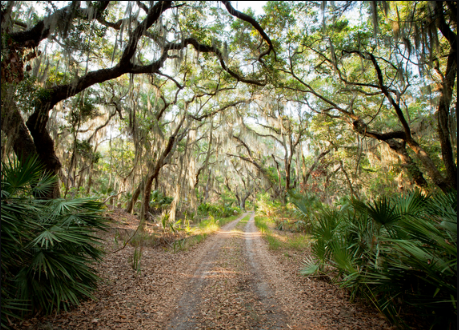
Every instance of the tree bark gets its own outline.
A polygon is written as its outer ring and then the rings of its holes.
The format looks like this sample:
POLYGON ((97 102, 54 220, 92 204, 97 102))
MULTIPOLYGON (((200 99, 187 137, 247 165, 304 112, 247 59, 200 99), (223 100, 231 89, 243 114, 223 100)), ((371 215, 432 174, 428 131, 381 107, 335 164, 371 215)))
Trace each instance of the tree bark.
MULTIPOLYGON (((312 172, 315 168, 320 160, 325 156, 331 151, 331 149, 327 149, 329 150, 324 151, 318 155, 312 166, 310 167, 308 171, 303 177, 303 185, 306 186, 308 180, 312 172)), ((305 160, 303 155, 303 162, 305 165, 305 160)))
POLYGON ((390 147, 390 149, 398 155, 402 163, 403 168, 411 179, 414 184, 422 190, 426 189, 428 184, 418 166, 409 155, 407 151, 405 146, 406 134, 403 132, 397 132, 381 133, 373 131, 368 131, 366 124, 359 120, 353 122, 353 130, 364 136, 370 137, 376 139, 385 143, 390 147), (399 142, 395 140, 395 138, 402 139, 404 142, 399 142))
POLYGON ((413 139, 408 139, 407 143, 410 147, 416 154, 426 169, 434 183, 439 187, 442 191, 447 192, 453 187, 453 183, 446 180, 441 174, 434 163, 429 156, 425 150, 413 139))
POLYGON ((437 186, 445 192, 449 191, 450 189, 454 187, 452 182, 448 182, 448 180, 443 177, 428 154, 413 138, 411 134, 411 130, 398 103, 393 98, 390 94, 388 88, 384 85, 382 72, 374 55, 369 53, 361 54, 363 53, 357 51, 358 54, 363 57, 368 56, 373 64, 377 74, 379 87, 393 107, 401 124, 403 126, 405 135, 404 140, 415 153, 426 169, 428 174, 437 186))
POLYGON ((241 210, 245 211, 246 210, 245 206, 247 198, 251 195, 251 192, 249 192, 243 197, 241 196, 240 204, 241 206, 240 205, 241 210))
POLYGON ((209 168, 208 173, 208 179, 205 187, 203 203, 206 203, 208 198, 209 198, 210 185, 211 185, 212 172, 209 168))
MULTIPOLYGON (((164 150, 159 157, 150 175, 149 173, 145 182, 144 193, 142 204, 142 208, 144 215, 148 214, 149 210, 149 204, 152 188, 152 184, 154 179, 158 177, 161 169, 165 164, 166 159, 170 157, 173 153, 175 149, 176 144, 184 137, 185 133, 179 135, 179 131, 182 126, 186 117, 186 113, 176 128, 174 133, 169 137, 168 142, 164 150)), ((144 219, 141 219, 142 222, 144 219)))
POLYGON ((177 206, 180 200, 181 189, 182 185, 182 178, 183 168, 184 158, 186 158, 189 139, 187 139, 187 142, 185 146, 185 154, 179 158, 180 160, 180 166, 177 180, 175 194, 174 193, 174 198, 171 204, 169 220, 173 222, 175 222, 177 206))
POLYGON ((281 200, 284 205, 286 204, 286 193, 288 192, 282 192, 281 176, 279 164, 276 160, 274 154, 271 155, 276 165, 277 172, 278 176, 278 184, 279 194, 281 194, 281 200))
POLYGON ((399 157, 402 163, 402 168, 407 172, 409 176, 412 180, 415 185, 422 190, 426 189, 428 184, 419 168, 409 155, 405 147, 404 143, 398 142, 392 139, 384 141, 399 157))
MULTIPOLYGON (((440 97, 437 111, 438 133, 440 141, 442 153, 442 157, 447 173, 447 180, 452 184, 453 188, 457 190, 457 168, 453 156, 453 150, 450 138, 449 123, 448 123, 453 90, 456 79, 457 71, 457 36, 449 27, 445 20, 443 12, 443 2, 436 2, 435 4, 436 24, 441 32, 450 43, 450 52, 447 59, 446 71, 440 87, 440 97)), ((458 15, 455 11, 452 15, 458 15)))
POLYGON ((17 108, 17 106, 12 97, 9 95, 8 91, 5 91, 6 96, 2 97, 1 114, 1 129, 7 136, 8 140, 12 142, 13 150, 20 160, 36 155, 36 149, 32 137, 31 137, 22 117, 17 108))
POLYGON ((127 204, 125 211, 132 214, 133 212, 134 206, 141 192, 143 183, 144 183, 145 179, 145 177, 139 184, 136 189, 133 193, 131 198, 127 204))

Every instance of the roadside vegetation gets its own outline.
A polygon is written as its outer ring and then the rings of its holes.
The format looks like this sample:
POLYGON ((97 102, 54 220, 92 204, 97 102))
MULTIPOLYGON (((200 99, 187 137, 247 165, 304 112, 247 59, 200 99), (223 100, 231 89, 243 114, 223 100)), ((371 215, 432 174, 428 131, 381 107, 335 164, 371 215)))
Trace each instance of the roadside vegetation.
POLYGON ((428 324, 437 329, 452 329, 456 328, 457 310, 456 279, 457 275, 457 196, 455 192, 424 195, 417 190, 369 201, 354 199, 343 200, 334 205, 323 204, 307 195, 290 194, 289 204, 295 208, 294 215, 289 207, 283 207, 267 200, 265 195, 259 198, 256 224, 264 236, 271 250, 292 249, 296 247, 308 248, 299 271, 305 276, 328 279, 348 291, 351 300, 365 298, 394 324, 401 327, 424 327, 428 324), (293 224, 304 220, 303 228, 308 228, 306 237, 293 224), (297 232, 293 235, 276 234, 280 231, 297 232), (282 220, 286 213, 293 214, 286 220, 282 220))
POLYGON ((453 329, 457 324, 457 1, 268 1, 260 8, 255 2, 205 1, 2 1, 0 5, 1 31, 1 151, 2 328, 18 326, 21 319, 58 313, 88 302, 98 294, 104 271, 114 278, 125 276, 125 288, 154 268, 145 255, 186 257, 204 239, 247 211, 256 211, 256 224, 272 252, 298 271, 298 278, 307 281, 327 281, 347 292, 351 300, 363 300, 393 325, 400 328, 453 329), (128 269, 124 272, 115 266, 95 272, 106 259, 128 269))
POLYGON ((103 216, 104 204, 87 198, 67 200, 62 199, 46 200, 41 199, 51 188, 56 179, 53 175, 43 175, 43 166, 34 158, 24 160, 2 163, 1 192, 1 201, 2 283, 2 327, 6 327, 12 319, 32 313, 66 310, 71 306, 79 304, 82 299, 93 298, 92 292, 97 286, 99 278, 92 265, 101 259, 105 253, 100 248, 101 241, 95 231, 108 229, 107 221, 103 216))

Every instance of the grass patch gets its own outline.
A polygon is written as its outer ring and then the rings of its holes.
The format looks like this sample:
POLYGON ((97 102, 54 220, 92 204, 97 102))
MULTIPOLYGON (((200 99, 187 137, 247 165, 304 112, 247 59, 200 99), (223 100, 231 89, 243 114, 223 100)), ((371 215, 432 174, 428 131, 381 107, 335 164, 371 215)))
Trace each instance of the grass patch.
POLYGON ((250 214, 244 217, 244 218, 240 220, 236 227, 236 230, 239 231, 243 231, 242 228, 243 227, 247 224, 250 219, 251 215, 250 214))
POLYGON ((192 233, 197 231, 201 232, 212 233, 216 231, 221 227, 230 222, 238 218, 241 215, 237 214, 239 215, 234 215, 226 218, 222 218, 216 219, 210 215, 208 219, 207 219, 200 222, 196 227, 192 228, 189 232, 192 233))
POLYGON ((282 242, 278 239, 272 235, 266 232, 265 237, 269 245, 269 248, 273 250, 277 250, 282 246, 282 242))
POLYGON ((309 235, 299 235, 291 238, 286 241, 286 244, 289 249, 292 249, 300 251, 307 249, 310 246, 311 242, 309 235))
POLYGON ((274 250, 278 250, 282 245, 282 241, 273 235, 272 233, 269 225, 271 225, 275 224, 274 219, 273 221, 270 217, 266 217, 256 216, 255 219, 255 224, 259 229, 268 243, 269 249, 274 250))
POLYGON ((275 223, 268 217, 255 216, 255 224, 258 229, 263 233, 269 233, 268 223, 275 223))
POLYGON ((272 250, 277 250, 281 248, 286 248, 286 249, 302 251, 309 247, 310 243, 310 239, 308 235, 295 235, 287 236, 279 235, 272 231, 276 224, 275 220, 269 217, 263 216, 255 216, 255 224, 260 231, 263 235, 265 239, 268 243, 269 248, 272 250))
POLYGON ((223 226, 228 223, 238 218, 240 214, 236 215, 233 215, 229 217, 216 219, 211 216, 207 219, 202 221, 195 227, 193 227, 186 231, 190 236, 174 242, 173 246, 174 252, 182 250, 186 250, 195 245, 200 243, 205 240, 207 236, 219 230, 223 226))

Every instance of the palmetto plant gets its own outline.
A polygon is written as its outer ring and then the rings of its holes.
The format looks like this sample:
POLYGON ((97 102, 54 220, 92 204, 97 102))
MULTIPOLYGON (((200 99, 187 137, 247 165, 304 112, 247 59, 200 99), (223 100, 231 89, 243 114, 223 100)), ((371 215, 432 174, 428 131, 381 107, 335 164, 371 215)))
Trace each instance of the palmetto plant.
POLYGON ((2 252, 2 327, 6 326, 7 316, 16 317, 25 311, 39 310, 49 314, 53 309, 66 309, 71 305, 78 304, 81 298, 91 297, 91 293, 96 286, 98 278, 91 264, 101 258, 104 252, 96 246, 101 243, 94 233, 98 230, 104 230, 107 226, 102 214, 103 204, 90 199, 81 199, 65 200, 61 199, 49 200, 40 199, 51 187, 56 178, 43 173, 42 167, 34 157, 20 162, 16 160, 2 163, 1 180, 1 211, 2 225, 1 230, 2 252))
POLYGON ((323 206, 319 199, 315 195, 309 194, 301 194, 293 191, 289 191, 288 196, 289 202, 293 204, 296 207, 297 213, 300 217, 309 222, 314 219, 314 213, 318 211, 323 209, 323 206))
POLYGON ((393 322, 403 326, 403 312, 415 312, 423 317, 434 328, 455 328, 456 322, 457 286, 457 197, 455 192, 425 196, 415 191, 390 198, 384 197, 373 202, 365 202, 354 200, 349 208, 332 211, 325 211, 319 215, 313 229, 314 243, 312 247, 314 257, 306 259, 303 274, 311 275, 323 270, 325 263, 337 270, 336 280, 344 287, 350 290, 351 296, 364 295, 383 313, 393 322))

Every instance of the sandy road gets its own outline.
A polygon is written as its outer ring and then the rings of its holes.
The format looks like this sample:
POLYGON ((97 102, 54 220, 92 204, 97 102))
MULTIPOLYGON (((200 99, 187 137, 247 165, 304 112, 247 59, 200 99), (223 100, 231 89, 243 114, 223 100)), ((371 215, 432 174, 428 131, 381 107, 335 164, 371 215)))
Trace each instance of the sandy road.
POLYGON ((253 213, 245 213, 241 217, 225 226, 214 236, 210 238, 199 257, 194 259, 189 269, 195 269, 183 294, 178 303, 178 307, 172 317, 171 322, 167 325, 166 329, 219 329, 237 328, 270 329, 285 329, 286 315, 280 310, 272 292, 261 271, 259 256, 264 251, 256 251, 257 246, 256 242, 261 239, 260 235, 255 226, 253 213), (245 226, 237 223, 249 214, 250 219, 245 226))
MULTIPOLYGON (((30 330, 49 329, 59 330, 68 329, 269 329, 379 329, 384 330, 393 329, 374 309, 363 303, 350 303, 346 293, 333 284, 299 275, 302 260, 307 252, 281 249, 277 251, 269 250, 268 245, 254 225, 254 213, 244 214, 189 250, 176 253, 162 249, 146 247, 143 252, 141 273, 133 271, 129 261, 135 250, 129 246, 115 254, 108 254, 98 267, 103 280, 95 295, 97 300, 88 300, 67 312, 18 322, 13 328, 30 330)), ((113 250, 112 237, 106 237, 107 248, 113 250)), ((134 229, 137 222, 133 220, 132 225, 134 229)), ((131 216, 121 213, 124 218, 131 216)))
POLYGON ((189 267, 194 270, 193 275, 188 284, 182 287, 184 293, 180 299, 178 306, 165 329, 384 329, 392 329, 375 310, 361 304, 351 304, 340 289, 331 284, 299 276, 298 271, 298 261, 292 262, 286 260, 284 255, 272 253, 254 223, 254 213, 250 212, 224 227, 197 250, 189 267), (246 215, 250 215, 250 219, 241 221, 246 215))
POLYGON ((200 292, 206 285, 206 281, 208 278, 218 255, 219 250, 226 240, 231 237, 231 231, 238 223, 242 219, 248 214, 246 212, 237 219, 224 226, 214 235, 206 240, 200 251, 199 255, 194 258, 190 262, 189 275, 190 279, 181 298, 177 304, 177 308, 172 317, 171 321, 166 327, 166 329, 193 329, 196 323, 197 308, 201 301, 200 292))

